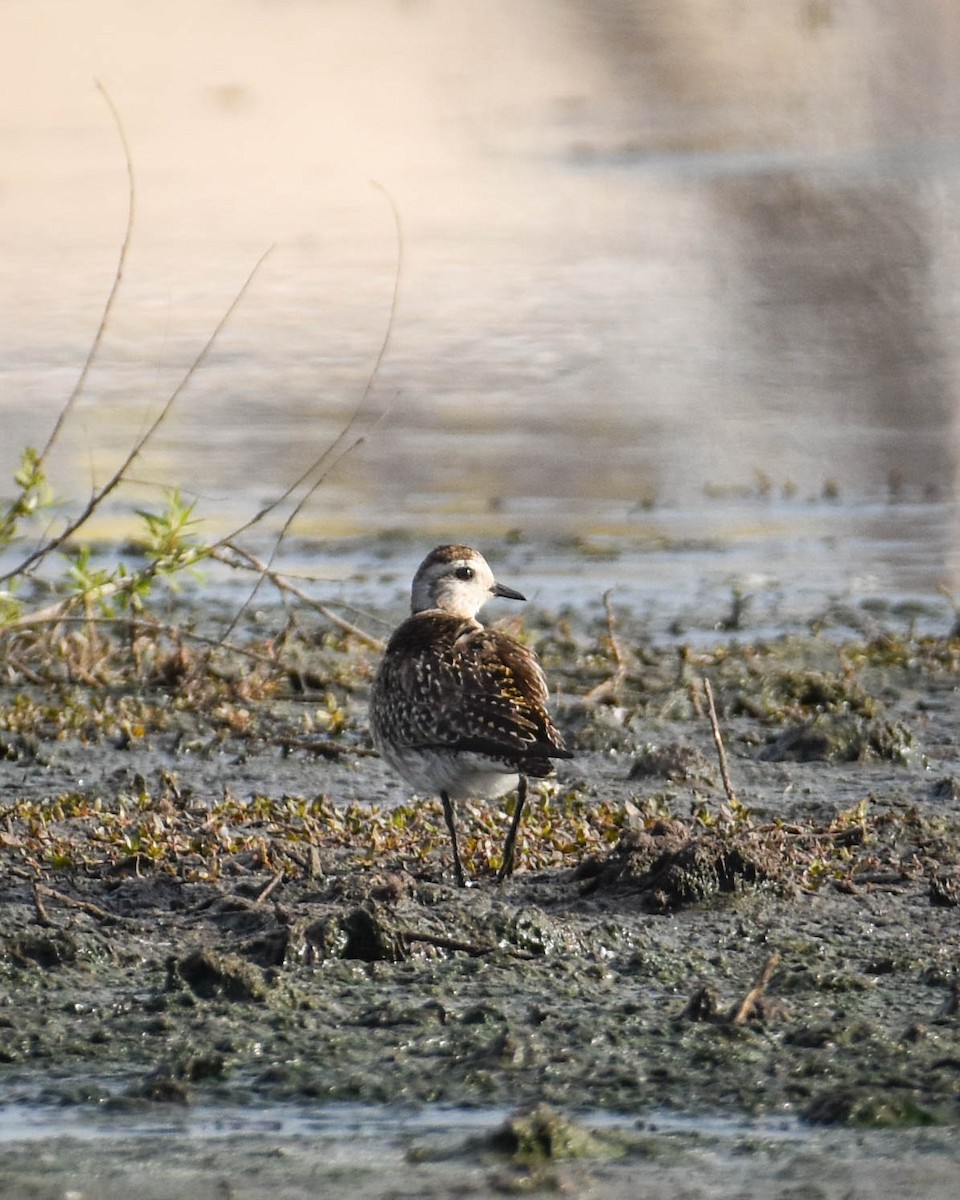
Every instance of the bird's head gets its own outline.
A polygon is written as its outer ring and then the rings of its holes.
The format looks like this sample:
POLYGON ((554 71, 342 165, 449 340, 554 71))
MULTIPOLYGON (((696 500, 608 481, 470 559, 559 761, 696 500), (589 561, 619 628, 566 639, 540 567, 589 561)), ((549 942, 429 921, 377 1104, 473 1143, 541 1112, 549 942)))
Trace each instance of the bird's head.
POLYGON ((472 619, 484 604, 493 597, 526 600, 522 594, 496 581, 489 565, 478 551, 463 545, 444 545, 436 548, 423 560, 414 577, 412 589, 412 613, 436 609, 457 617, 472 619))

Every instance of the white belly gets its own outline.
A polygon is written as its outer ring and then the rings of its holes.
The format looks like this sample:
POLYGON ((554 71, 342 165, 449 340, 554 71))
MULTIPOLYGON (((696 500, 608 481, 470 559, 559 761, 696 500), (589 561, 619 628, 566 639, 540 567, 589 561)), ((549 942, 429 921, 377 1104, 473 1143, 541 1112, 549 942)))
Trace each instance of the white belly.
POLYGON ((380 745, 379 749, 382 756, 415 791, 427 795, 436 795, 443 790, 451 800, 480 799, 492 799, 504 795, 519 785, 519 773, 484 756, 470 753, 400 750, 380 745))

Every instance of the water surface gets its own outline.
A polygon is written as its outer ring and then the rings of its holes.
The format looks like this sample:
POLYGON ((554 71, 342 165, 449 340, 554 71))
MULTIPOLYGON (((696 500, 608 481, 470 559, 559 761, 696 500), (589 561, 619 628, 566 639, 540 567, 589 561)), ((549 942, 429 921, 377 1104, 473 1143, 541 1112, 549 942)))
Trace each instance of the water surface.
POLYGON ((335 540, 400 531, 415 540, 409 558, 443 537, 497 544, 518 531, 564 590, 563 539, 599 539, 626 554, 618 570, 598 570, 581 556, 575 573, 670 612, 707 589, 775 584, 792 604, 877 593, 896 600, 958 587, 957 487, 958 275, 960 268, 960 12, 914 0, 897 5, 633 0, 600 7, 582 3, 371 4, 200 0, 127 6, 116 0, 40 0, 6 7, 0 54, 0 245, 0 477, 8 479, 24 443, 42 445, 78 374, 111 281, 124 228, 126 185, 122 150, 93 77, 103 80, 121 114, 136 168, 136 221, 121 290, 97 363, 49 461, 55 487, 73 509, 112 472, 192 362, 263 249, 276 244, 240 307, 94 531, 108 537, 129 531, 132 509, 182 485, 219 533, 244 522, 307 468, 356 413, 359 444, 327 476, 297 521, 301 550, 277 564, 325 573, 335 540), (400 295, 381 369, 372 375, 389 318, 399 247, 389 203, 371 179, 388 189, 403 221, 400 295))

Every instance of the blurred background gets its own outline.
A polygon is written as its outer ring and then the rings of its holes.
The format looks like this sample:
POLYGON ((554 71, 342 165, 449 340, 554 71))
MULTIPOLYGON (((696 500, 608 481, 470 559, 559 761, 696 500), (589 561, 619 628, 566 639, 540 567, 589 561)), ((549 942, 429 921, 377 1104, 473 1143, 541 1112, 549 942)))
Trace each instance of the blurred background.
POLYGON ((200 496, 200 511, 224 532, 282 491, 333 439, 357 408, 364 439, 321 487, 296 526, 306 546, 407 535, 411 561, 441 537, 551 545, 576 575, 576 548, 636 554, 603 577, 667 604, 703 585, 777 587, 781 594, 928 596, 958 586, 957 417, 960 352, 960 6, 940 0, 146 0, 3 0, 0 24, 0 496, 26 443, 41 445, 78 376, 114 274, 126 218, 127 182, 122 148, 96 79, 120 112, 136 170, 136 223, 120 294, 98 361, 50 463, 57 492, 81 500, 107 477, 188 368, 264 249, 275 246, 234 316, 134 472, 138 483, 100 523, 104 536, 123 530, 132 508, 177 483, 200 496), (374 181, 390 193, 403 221, 401 291, 382 368, 365 396, 389 318, 399 247, 390 205, 374 181))

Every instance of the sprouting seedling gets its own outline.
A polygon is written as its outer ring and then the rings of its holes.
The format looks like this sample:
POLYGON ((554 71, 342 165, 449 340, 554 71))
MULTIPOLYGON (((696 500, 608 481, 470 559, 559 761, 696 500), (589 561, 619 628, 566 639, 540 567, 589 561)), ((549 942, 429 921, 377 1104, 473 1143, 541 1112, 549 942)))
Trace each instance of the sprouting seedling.
POLYGON ((46 477, 41 455, 33 447, 27 447, 22 451, 19 465, 14 475, 14 482, 18 491, 0 512, 0 551, 22 537, 21 529, 24 522, 33 518, 53 506, 54 496, 46 477))
POLYGON ((158 513, 138 508, 137 513, 143 522, 146 533, 144 549, 154 573, 170 578, 178 571, 193 566, 208 554, 208 549, 194 539, 194 532, 200 521, 193 515, 196 501, 185 501, 177 487, 168 491, 165 505, 158 513))

